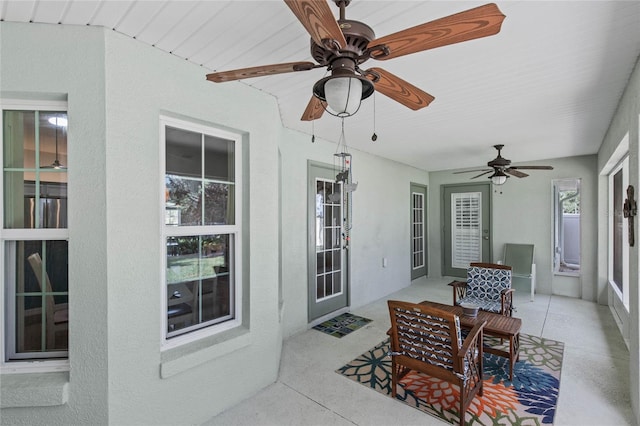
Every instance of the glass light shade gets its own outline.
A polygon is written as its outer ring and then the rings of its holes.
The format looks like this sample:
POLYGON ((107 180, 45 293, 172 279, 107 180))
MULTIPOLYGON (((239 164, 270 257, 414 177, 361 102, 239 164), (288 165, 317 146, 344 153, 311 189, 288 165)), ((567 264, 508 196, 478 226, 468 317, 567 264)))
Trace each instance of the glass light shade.
POLYGON ((337 116, 342 117, 350 116, 356 113, 360 106, 362 91, 362 83, 359 78, 347 77, 330 78, 324 85, 325 96, 328 106, 337 116))
POLYGON ((495 175, 491 176, 492 183, 495 185, 502 185, 506 182, 507 178, 507 176, 503 174, 494 173, 494 174, 495 175))

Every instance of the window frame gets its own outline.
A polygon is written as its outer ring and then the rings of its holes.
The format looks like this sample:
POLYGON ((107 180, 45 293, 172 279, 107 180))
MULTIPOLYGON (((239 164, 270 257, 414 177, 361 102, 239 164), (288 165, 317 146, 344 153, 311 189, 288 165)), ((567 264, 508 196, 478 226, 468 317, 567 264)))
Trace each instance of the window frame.
MULTIPOLYGON (((627 152, 616 166, 611 169, 607 175, 608 195, 608 223, 607 227, 608 231, 608 272, 607 276, 610 288, 616 293, 627 311, 629 310, 629 263, 630 259, 628 235, 628 223, 623 227, 622 238, 622 289, 620 289, 614 280, 614 245, 613 228, 614 224, 615 206, 613 205, 614 197, 614 177, 618 172, 622 171, 622 202, 626 197, 626 189, 629 184, 629 156, 627 152)), ((627 218, 623 218, 623 225, 625 220, 627 218)))
POLYGON ((196 120, 190 121, 160 114, 159 121, 160 171, 159 181, 160 231, 160 244, 162 256, 161 267, 160 293, 161 319, 161 349, 166 350, 179 346, 241 326, 243 315, 242 308, 243 304, 242 283, 243 260, 242 256, 243 226, 242 202, 243 198, 243 147, 241 134, 222 129, 213 124, 205 123, 196 120), (178 129, 233 141, 234 145, 234 165, 235 169, 234 192, 234 225, 192 225, 178 226, 165 224, 166 202, 165 182, 166 174, 166 126, 178 129), (168 337, 168 325, 167 308, 168 304, 167 265, 167 250, 166 241, 168 237, 183 236, 204 236, 206 235, 229 235, 233 242, 229 253, 233 266, 229 272, 233 288, 230 297, 234 314, 232 319, 208 325, 174 336, 168 337))
MULTIPOLYGON (((3 312, 0 316, 0 370, 1 374, 22 373, 31 373, 61 371, 70 371, 69 357, 70 347, 65 351, 50 352, 50 357, 26 358, 22 359, 18 358, 7 361, 8 349, 8 339, 15 337, 15 308, 11 308, 9 304, 11 297, 15 297, 15 288, 7 290, 7 277, 14 268, 8 268, 5 262, 7 254, 6 249, 7 243, 19 241, 46 241, 63 240, 69 242, 69 225, 67 221, 67 228, 36 228, 32 229, 16 228, 5 228, 4 221, 4 207, 5 203, 4 182, 4 110, 37 111, 62 111, 69 115, 68 102, 64 100, 40 100, 0 99, 0 164, 2 169, 0 173, 0 262, 3 266, 3 273, 0 278, 0 304, 3 312), (7 329, 10 325, 6 322, 7 313, 14 313, 12 332, 7 329)), ((67 173, 67 186, 69 186, 69 177, 67 173)), ((67 162, 69 157, 67 153, 67 162)))

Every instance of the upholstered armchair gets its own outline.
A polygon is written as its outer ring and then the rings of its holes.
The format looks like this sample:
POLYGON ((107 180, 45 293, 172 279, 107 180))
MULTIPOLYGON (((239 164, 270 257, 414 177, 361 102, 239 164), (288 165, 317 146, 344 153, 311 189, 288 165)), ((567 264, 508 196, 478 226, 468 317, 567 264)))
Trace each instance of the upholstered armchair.
POLYGON ((388 301, 391 323, 390 334, 390 353, 392 361, 392 397, 396 398, 396 388, 402 378, 412 370, 449 382, 458 386, 460 390, 459 410, 461 426, 465 424, 464 420, 466 411, 476 394, 482 397, 483 391, 483 372, 482 368, 483 348, 483 329, 486 322, 478 323, 462 340, 459 318, 453 314, 439 309, 409 302, 388 301))
POLYGON ((497 313, 507 316, 511 316, 514 309, 513 304, 512 271, 511 266, 488 263, 471 263, 467 271, 467 279, 465 282, 459 281, 455 281, 450 284, 453 288, 453 304, 458 305, 465 304, 477 306, 479 309, 490 312, 497 313))

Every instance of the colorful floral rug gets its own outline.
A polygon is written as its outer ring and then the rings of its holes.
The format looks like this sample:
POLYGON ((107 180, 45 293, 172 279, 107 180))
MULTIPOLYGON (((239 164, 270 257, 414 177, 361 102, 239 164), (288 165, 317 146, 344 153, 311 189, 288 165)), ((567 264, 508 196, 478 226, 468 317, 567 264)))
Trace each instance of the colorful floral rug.
POLYGON ((313 329, 318 330, 327 334, 340 338, 358 329, 371 322, 372 320, 359 316, 348 313, 345 313, 324 322, 313 327, 313 329))
MULTIPOLYGON (((523 425, 552 424, 554 417, 558 398, 564 343, 525 334, 520 334, 520 359, 515 365, 513 382, 509 380, 509 367, 507 358, 485 353, 483 366, 484 380, 484 392, 482 397, 476 396, 467 410, 465 418, 468 425, 523 425)), ((413 407, 451 423, 459 423, 459 388, 446 382, 412 371, 401 380, 397 392, 397 399, 413 407)), ((391 396, 391 359, 387 354, 389 350, 389 340, 387 339, 341 368, 336 372, 386 395, 391 396)))

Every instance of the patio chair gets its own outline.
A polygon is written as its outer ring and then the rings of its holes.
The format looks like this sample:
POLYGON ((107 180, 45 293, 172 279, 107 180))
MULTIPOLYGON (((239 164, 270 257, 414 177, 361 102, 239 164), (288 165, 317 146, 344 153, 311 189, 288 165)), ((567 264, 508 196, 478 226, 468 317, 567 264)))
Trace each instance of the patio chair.
POLYGON ((464 420, 466 411, 476 394, 482 397, 483 391, 482 348, 484 322, 475 325, 463 341, 461 337, 461 327, 457 316, 439 309, 418 304, 398 301, 387 301, 391 318, 390 341, 390 354, 392 361, 392 397, 396 398, 396 389, 400 380, 412 370, 431 376, 458 386, 460 390, 459 410, 461 426, 465 424, 464 420))
POLYGON ((511 266, 488 263, 471 263, 467 271, 467 281, 455 281, 450 284, 453 288, 453 304, 458 305, 465 304, 475 306, 482 310, 507 316, 511 316, 514 309, 513 304, 512 271, 511 266))
POLYGON ((536 284, 536 266, 534 262, 534 244, 520 244, 506 243, 504 251, 504 259, 503 264, 512 267, 512 278, 514 286, 517 286, 519 281, 527 281, 530 288, 530 300, 534 301, 535 288, 536 284))

